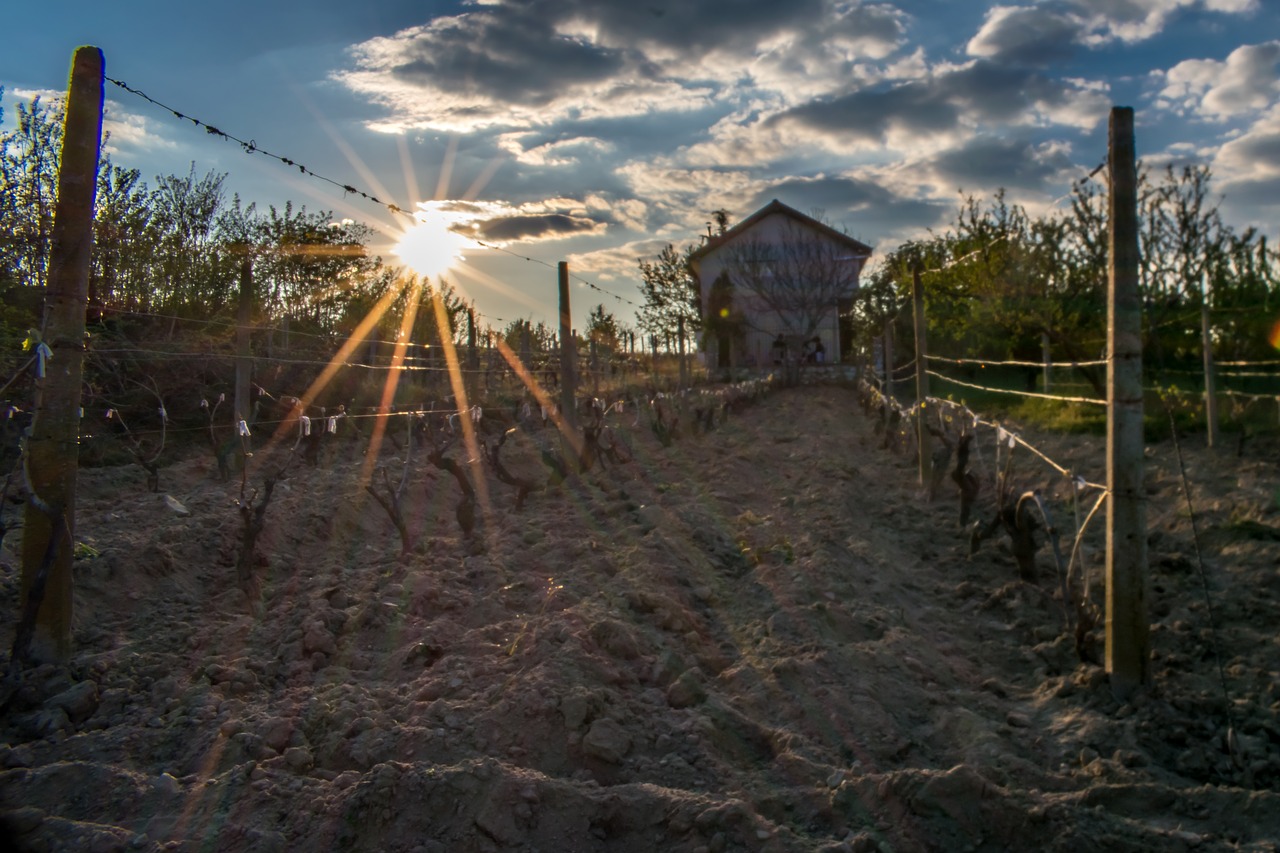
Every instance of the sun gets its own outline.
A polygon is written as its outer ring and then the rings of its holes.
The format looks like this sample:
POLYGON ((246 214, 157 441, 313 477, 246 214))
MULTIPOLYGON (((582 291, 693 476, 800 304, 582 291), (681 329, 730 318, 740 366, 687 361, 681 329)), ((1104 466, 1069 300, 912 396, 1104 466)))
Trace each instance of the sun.
POLYGON ((476 245, 472 241, 450 229, 448 221, 440 217, 419 215, 416 223, 406 230, 392 249, 405 265, 424 278, 439 276, 464 259, 461 252, 476 245))

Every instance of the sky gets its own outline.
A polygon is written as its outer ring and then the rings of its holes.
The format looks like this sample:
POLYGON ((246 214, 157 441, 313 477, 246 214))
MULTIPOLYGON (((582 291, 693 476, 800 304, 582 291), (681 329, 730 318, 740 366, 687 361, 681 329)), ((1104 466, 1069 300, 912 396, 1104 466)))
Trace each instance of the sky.
POLYGON ((84 43, 103 49, 107 75, 172 108, 383 202, 376 203, 216 136, 114 84, 105 87, 110 157, 144 176, 225 173, 225 190, 261 207, 291 202, 375 227, 375 250, 397 264, 392 248, 413 220, 384 206, 420 211, 425 235, 446 227, 471 237, 445 275, 494 327, 520 317, 556 325, 557 262, 569 262, 575 328, 597 304, 628 324, 641 303, 637 260, 654 258, 665 244, 696 244, 718 209, 734 224, 774 199, 821 218, 886 254, 905 240, 948 228, 965 193, 987 198, 999 188, 1034 213, 1063 208, 1070 185, 1104 160, 1111 107, 1134 107, 1138 156, 1148 166, 1207 164, 1228 224, 1280 233, 1280 0, 1052 0, 1011 5, 973 0, 786 0, 477 0, 473 2, 309 0, 176 4, 168 0, 64 0, 54 13, 38 3, 10 5, 0 55, 5 131, 13 128, 15 101, 65 92, 73 50, 84 43))

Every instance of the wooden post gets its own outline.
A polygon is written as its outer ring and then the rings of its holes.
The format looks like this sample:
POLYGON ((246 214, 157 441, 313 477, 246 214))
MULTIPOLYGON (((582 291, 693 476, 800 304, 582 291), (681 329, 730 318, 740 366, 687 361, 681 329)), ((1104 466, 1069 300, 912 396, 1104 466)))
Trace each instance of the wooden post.
POLYGON ((1108 489, 1106 545, 1106 637, 1105 662, 1114 695, 1121 700, 1149 681, 1149 627, 1146 603, 1147 566, 1146 503, 1143 479, 1143 402, 1141 334, 1142 308, 1138 285, 1139 270, 1136 163, 1132 108, 1116 107, 1111 110, 1109 156, 1110 190, 1109 194, 1108 393, 1107 463, 1108 489))
POLYGON ((688 375, 686 358, 685 318, 681 316, 678 319, 678 342, 679 364, 679 386, 682 390, 688 386, 688 375))
POLYGON ((593 396, 599 396, 600 370, 598 348, 598 343, 593 337, 589 342, 589 351, 590 367, 592 375, 592 390, 593 396))
POLYGON ((566 423, 573 429, 577 428, 576 406, 577 366, 576 348, 571 323, 569 275, 567 262, 561 261, 558 265, 560 339, 561 383, 561 409, 566 423))
POLYGON ((24 512, 21 588, 24 631, 31 631, 28 648, 14 650, 35 662, 68 662, 71 653, 72 573, 85 324, 93 235, 93 217, 104 99, 104 61, 101 49, 83 45, 75 50, 70 76, 50 254, 44 342, 50 353, 43 361, 44 369, 36 384, 36 409, 26 450, 30 493, 24 512))
POLYGON ((252 268, 253 262, 251 250, 248 244, 242 244, 239 248, 242 252, 240 271, 240 286, 237 310, 235 376, 234 397, 234 421, 244 420, 248 423, 252 423, 250 399, 251 355, 251 329, 253 300, 252 289, 252 268))
POLYGON ((1042 361, 1043 367, 1043 391, 1048 394, 1051 389, 1051 358, 1049 337, 1047 332, 1041 332, 1042 361))
POLYGON ((521 360, 526 370, 532 372, 532 358, 531 329, 529 325, 525 324, 521 329, 521 360))
POLYGON ((478 373, 479 367, 476 324, 474 308, 469 308, 467 314, 467 332, 468 348, 465 366, 465 384, 469 401, 473 401, 478 397, 479 381, 478 373))
POLYGON ((930 445, 930 435, 927 429, 928 412, 926 402, 929 392, 929 384, 926 369, 927 346, 926 337, 926 322, 921 274, 918 266, 913 272, 913 284, 912 288, 916 355, 916 396, 918 403, 916 410, 916 425, 919 461, 918 465, 920 486, 929 489, 932 465, 930 445))
POLYGON ((883 391, 886 397, 893 399, 893 338, 892 319, 887 319, 884 324, 883 343, 884 383, 883 391))
POLYGON ((1210 449, 1217 445, 1218 431, 1218 421, 1216 399, 1216 387, 1213 361, 1207 273, 1202 273, 1201 292, 1202 297, 1201 318, 1202 345, 1205 395, 1205 406, 1207 426, 1207 444, 1210 449))

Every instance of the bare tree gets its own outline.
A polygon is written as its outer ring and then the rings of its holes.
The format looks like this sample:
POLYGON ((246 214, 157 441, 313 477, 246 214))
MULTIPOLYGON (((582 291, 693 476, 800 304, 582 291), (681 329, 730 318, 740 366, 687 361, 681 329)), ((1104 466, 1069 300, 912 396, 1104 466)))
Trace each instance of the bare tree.
POLYGON ((744 312, 747 322, 760 331, 771 332, 778 329, 794 340, 806 340, 813 335, 824 318, 830 317, 840 304, 854 295, 863 258, 847 246, 800 223, 790 221, 783 224, 774 238, 745 237, 732 241, 725 249, 725 266, 740 298, 755 303, 758 310, 744 312), (758 325, 764 317, 776 318, 778 324, 772 330, 758 325))

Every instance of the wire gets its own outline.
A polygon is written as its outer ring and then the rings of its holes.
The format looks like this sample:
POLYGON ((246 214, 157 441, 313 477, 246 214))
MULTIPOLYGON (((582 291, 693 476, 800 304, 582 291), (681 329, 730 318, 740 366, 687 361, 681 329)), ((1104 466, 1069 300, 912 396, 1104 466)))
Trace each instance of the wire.
MULTIPOLYGON (((491 250, 501 252, 526 261, 542 265, 550 269, 559 269, 554 265, 545 261, 516 253, 500 246, 478 240, 474 240, 478 245, 491 250)), ((623 297, 613 293, 570 271, 569 277, 597 291, 634 307, 639 307, 637 304, 623 297)))
MULTIPOLYGON (((1041 368, 1046 366, 1045 362, 1037 362, 1010 360, 973 359, 957 359, 931 355, 927 355, 926 360, 935 360, 955 364, 970 364, 993 365, 1020 366, 1041 368)), ((1078 367, 1106 365, 1108 360, 1102 360, 1062 362, 1051 362, 1047 365, 1051 368, 1074 368, 1078 367)))
MULTIPOLYGON (((416 222, 417 218, 414 213, 393 203, 383 201, 375 196, 354 186, 315 172, 292 158, 274 153, 260 146, 252 139, 245 140, 167 105, 122 81, 106 77, 108 82, 170 113, 179 120, 190 121, 193 125, 203 128, 208 134, 229 140, 240 145, 245 152, 250 154, 257 153, 275 160, 287 166, 298 168, 302 174, 326 182, 348 194, 357 195, 394 213, 408 217, 416 222)), ((570 277, 603 294, 634 307, 638 307, 634 302, 611 292, 582 277, 570 273, 570 277)), ((529 261, 551 266, 545 262, 522 256, 495 245, 476 240, 477 244, 493 250, 506 252, 529 261)))
POLYGON ((303 174, 328 183, 342 190, 346 193, 356 195, 381 206, 393 213, 406 216, 416 221, 415 214, 392 203, 385 202, 370 194, 357 188, 313 171, 291 158, 276 154, 261 147, 252 139, 245 140, 167 105, 122 81, 107 77, 106 81, 170 113, 179 120, 190 121, 193 125, 203 128, 208 134, 226 139, 238 143, 245 152, 250 154, 257 153, 278 161, 286 166, 295 167, 303 174))
POLYGON ((1075 402, 1099 405, 1107 405, 1106 401, 1093 398, 1060 396, 1040 393, 994 388, 960 381, 931 370, 925 370, 926 373, 947 382, 977 390, 998 393, 1069 402, 1075 402))

